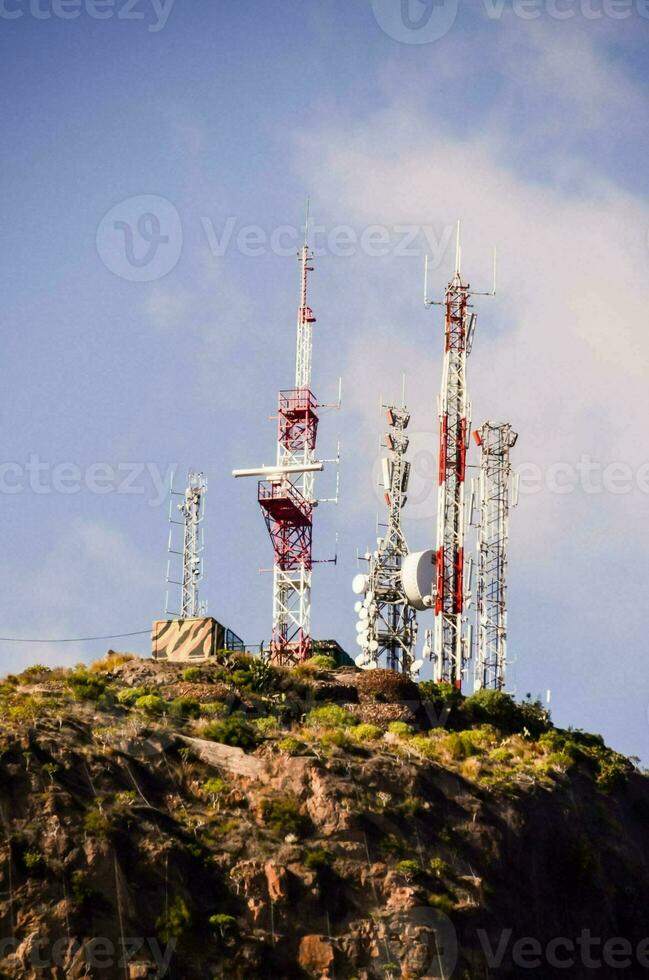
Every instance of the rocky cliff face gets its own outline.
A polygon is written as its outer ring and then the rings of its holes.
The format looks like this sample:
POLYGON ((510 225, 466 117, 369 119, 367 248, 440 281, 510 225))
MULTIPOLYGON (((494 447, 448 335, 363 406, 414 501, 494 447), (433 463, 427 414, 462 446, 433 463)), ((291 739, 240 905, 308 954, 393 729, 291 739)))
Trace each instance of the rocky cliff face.
POLYGON ((648 791, 647 779, 591 735, 556 731, 538 707, 487 697, 463 701, 452 691, 407 682, 389 672, 331 671, 326 663, 290 671, 270 670, 239 655, 210 666, 191 669, 113 656, 93 669, 50 672, 36 668, 0 686, 0 863, 1 977, 62 977, 279 978, 440 978, 645 976, 649 965, 648 791))

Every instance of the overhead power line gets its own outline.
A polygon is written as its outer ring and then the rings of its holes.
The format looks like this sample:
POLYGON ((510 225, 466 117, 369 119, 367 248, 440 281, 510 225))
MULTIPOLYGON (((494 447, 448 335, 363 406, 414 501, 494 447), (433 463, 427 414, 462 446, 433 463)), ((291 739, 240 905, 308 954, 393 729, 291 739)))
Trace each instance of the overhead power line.
POLYGON ((150 627, 149 629, 118 634, 98 636, 48 639, 40 638, 34 638, 0 637, 0 642, 27 643, 41 643, 43 644, 56 643, 88 642, 101 640, 118 639, 152 633, 150 627))

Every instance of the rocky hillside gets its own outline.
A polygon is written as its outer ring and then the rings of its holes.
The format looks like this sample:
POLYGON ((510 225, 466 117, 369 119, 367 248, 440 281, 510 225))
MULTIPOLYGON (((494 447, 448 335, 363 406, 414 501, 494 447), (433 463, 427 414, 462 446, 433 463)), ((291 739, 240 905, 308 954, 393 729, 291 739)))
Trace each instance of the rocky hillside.
POLYGON ((325 657, 293 670, 274 669, 242 655, 224 655, 210 667, 182 667, 112 654, 88 668, 50 671, 36 666, 0 685, 0 976, 8 978, 269 978, 465 978, 646 976, 649 959, 649 793, 648 781, 629 761, 607 749, 599 737, 555 729, 541 707, 489 692, 466 699, 448 687, 411 683, 388 671, 336 670, 325 657))

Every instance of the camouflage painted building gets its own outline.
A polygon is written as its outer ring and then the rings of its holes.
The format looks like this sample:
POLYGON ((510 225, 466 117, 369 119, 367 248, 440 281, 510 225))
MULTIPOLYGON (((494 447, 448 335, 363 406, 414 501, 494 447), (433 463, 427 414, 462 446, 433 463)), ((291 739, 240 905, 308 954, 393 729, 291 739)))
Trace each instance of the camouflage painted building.
POLYGON ((244 642, 231 631, 209 616, 203 618, 161 620, 153 622, 152 635, 152 655, 154 659, 174 661, 201 661, 214 656, 217 651, 225 649, 234 650, 245 650, 244 642))

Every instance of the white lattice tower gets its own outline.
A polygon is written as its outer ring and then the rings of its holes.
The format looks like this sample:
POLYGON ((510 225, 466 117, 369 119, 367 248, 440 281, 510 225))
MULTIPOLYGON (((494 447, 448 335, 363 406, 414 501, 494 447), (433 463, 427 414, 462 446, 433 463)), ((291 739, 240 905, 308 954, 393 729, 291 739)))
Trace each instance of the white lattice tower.
POLYGON ((187 487, 183 492, 175 491, 172 484, 170 491, 170 526, 168 548, 167 583, 180 589, 180 608, 172 613, 169 607, 169 592, 167 592, 165 612, 183 619, 199 617, 206 614, 206 602, 199 600, 199 588, 203 573, 202 557, 203 543, 204 498, 207 490, 207 481, 202 473, 190 471, 188 475, 187 487), (171 577, 173 563, 176 569, 179 557, 181 561, 179 578, 171 577), (182 497, 182 502, 173 507, 174 497, 182 497), (180 548, 176 543, 179 533, 183 534, 180 548), (174 526, 179 526, 183 531, 174 533, 174 526), (181 520, 173 518, 176 512, 180 513, 181 520))
POLYGON ((414 662, 417 633, 416 610, 407 603, 401 580, 401 568, 403 559, 409 552, 402 526, 401 515, 407 499, 410 465, 405 458, 409 441, 405 431, 411 416, 405 407, 388 406, 386 413, 389 426, 386 442, 390 455, 382 460, 384 495, 388 511, 388 519, 384 535, 377 541, 377 550, 367 555, 368 569, 364 599, 360 600, 359 619, 359 635, 362 653, 357 660, 358 666, 373 668, 383 664, 390 669, 410 674, 414 662))
POLYGON ((505 690, 507 661, 507 584, 509 517, 510 508, 515 505, 517 496, 517 483, 512 477, 510 451, 518 439, 510 424, 487 422, 473 435, 481 451, 480 475, 474 484, 474 493, 478 507, 479 518, 477 548, 477 648, 475 666, 475 688, 505 690))

